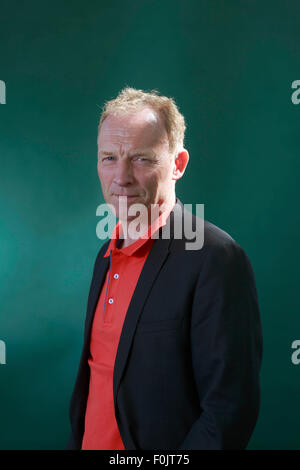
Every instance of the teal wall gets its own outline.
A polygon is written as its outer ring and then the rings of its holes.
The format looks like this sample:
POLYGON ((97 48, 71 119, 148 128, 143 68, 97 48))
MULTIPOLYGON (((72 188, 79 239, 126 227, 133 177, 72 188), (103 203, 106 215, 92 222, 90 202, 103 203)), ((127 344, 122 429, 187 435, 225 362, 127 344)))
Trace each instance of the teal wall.
POLYGON ((190 161, 183 179, 177 183, 177 196, 185 203, 205 203, 205 218, 230 233, 249 255, 256 277, 264 337, 264 354, 261 375, 261 409, 257 425, 248 449, 300 449, 299 421, 300 367, 291 362, 291 342, 300 338, 299 301, 299 149, 300 106, 291 102, 291 83, 300 78, 300 1, 180 0, 33 1, 2 0, 0 7, 0 79, 6 83, 6 104, 0 105, 0 339, 6 343, 6 364, 0 365, 0 449, 64 449, 69 433, 68 408, 80 356, 87 298, 94 260, 102 242, 96 236, 96 208, 103 200, 96 170, 96 139, 98 119, 104 101, 113 97, 126 85, 147 90, 154 89, 175 98, 187 121, 186 146, 190 153, 190 161))

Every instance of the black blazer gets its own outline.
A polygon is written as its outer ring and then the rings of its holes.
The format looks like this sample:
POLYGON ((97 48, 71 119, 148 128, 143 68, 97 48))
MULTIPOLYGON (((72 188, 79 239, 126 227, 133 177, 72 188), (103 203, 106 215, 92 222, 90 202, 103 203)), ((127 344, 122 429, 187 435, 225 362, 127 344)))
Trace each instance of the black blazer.
MULTIPOLYGON (((228 234, 209 222, 204 221, 204 246, 197 250, 185 250, 187 238, 174 239, 174 221, 178 215, 181 223, 189 219, 195 226, 196 218, 189 212, 183 211, 184 217, 180 216, 183 206, 177 197, 175 208, 170 215, 170 239, 164 239, 161 228, 144 265, 126 315, 119 342, 114 368, 113 389, 116 421, 126 450, 150 449, 154 450, 197 449, 245 449, 255 426, 258 416, 260 400, 260 383, 259 378, 262 356, 262 331, 254 276, 247 254, 228 234)), ((91 327, 95 310, 108 267, 109 258, 102 258, 109 244, 108 240, 100 250, 95 262, 88 300, 83 347, 78 373, 70 404, 71 433, 67 449, 80 449, 84 431, 85 412, 89 386, 89 369, 88 362, 91 327)))

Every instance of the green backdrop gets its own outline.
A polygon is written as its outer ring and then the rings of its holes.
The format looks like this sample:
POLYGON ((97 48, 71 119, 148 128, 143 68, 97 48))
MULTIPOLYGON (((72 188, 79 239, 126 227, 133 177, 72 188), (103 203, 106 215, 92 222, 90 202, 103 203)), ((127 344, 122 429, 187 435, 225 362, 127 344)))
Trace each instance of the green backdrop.
POLYGON ((80 356, 87 298, 95 257, 103 242, 96 237, 96 209, 103 199, 96 171, 96 143, 98 119, 104 101, 113 98, 126 85, 146 90, 155 89, 175 99, 187 122, 186 145, 191 157, 185 175, 177 184, 177 196, 185 203, 205 203, 205 218, 230 233, 249 255, 256 278, 264 337, 264 353, 261 374, 261 405, 259 418, 248 449, 300 449, 299 422, 300 367, 291 362, 291 342, 300 338, 299 301, 299 141, 300 106, 291 102, 292 82, 300 78, 300 1, 181 0, 32 1, 2 0, 0 4, 0 79, 6 83, 6 104, 0 104, 0 192, 1 232, 0 255, 0 339, 6 343, 6 364, 0 365, 0 449, 64 449, 69 435, 68 407, 80 356))

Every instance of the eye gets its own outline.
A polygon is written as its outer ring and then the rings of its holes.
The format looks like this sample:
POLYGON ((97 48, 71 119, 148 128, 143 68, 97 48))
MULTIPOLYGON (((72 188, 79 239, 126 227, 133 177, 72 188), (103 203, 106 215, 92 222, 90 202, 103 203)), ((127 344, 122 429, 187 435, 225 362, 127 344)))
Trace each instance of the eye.
POLYGON ((146 157, 138 156, 134 158, 140 161, 148 161, 148 159, 146 157))

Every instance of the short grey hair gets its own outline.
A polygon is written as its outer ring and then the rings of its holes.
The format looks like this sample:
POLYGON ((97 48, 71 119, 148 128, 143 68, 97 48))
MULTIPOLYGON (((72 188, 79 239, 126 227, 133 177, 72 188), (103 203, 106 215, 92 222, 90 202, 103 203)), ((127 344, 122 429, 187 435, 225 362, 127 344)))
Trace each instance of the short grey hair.
POLYGON ((158 90, 152 90, 149 92, 129 87, 125 87, 118 95, 116 98, 105 102, 100 119, 98 129, 98 133, 99 133, 101 125, 107 116, 112 114, 116 115, 138 111, 146 107, 149 107, 156 111, 162 119, 164 123, 168 137, 170 153, 177 153, 184 145, 184 138, 186 127, 184 116, 180 112, 173 98, 159 95, 158 90))

